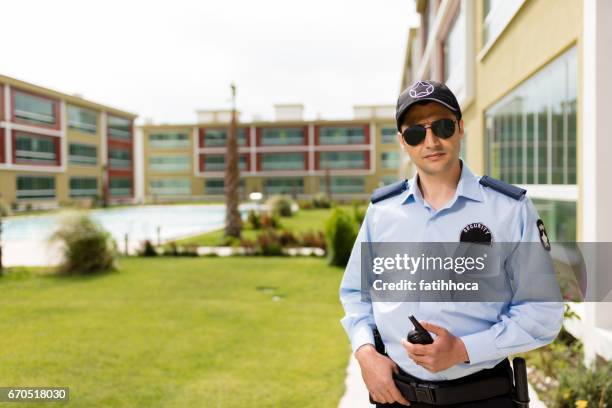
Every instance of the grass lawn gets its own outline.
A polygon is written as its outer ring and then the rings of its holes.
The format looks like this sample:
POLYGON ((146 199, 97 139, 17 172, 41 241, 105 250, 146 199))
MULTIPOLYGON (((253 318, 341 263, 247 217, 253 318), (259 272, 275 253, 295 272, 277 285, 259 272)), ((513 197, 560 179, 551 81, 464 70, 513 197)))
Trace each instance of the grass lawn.
MULTIPOLYGON (((302 233, 310 231, 324 231, 325 227, 325 223, 331 214, 331 209, 309 209, 298 211, 293 217, 280 217, 281 229, 288 230, 297 233, 302 233)), ((177 244, 185 245, 194 244, 202 246, 213 246, 220 245, 224 235, 223 228, 203 234, 185 239, 177 240, 177 244)), ((241 232, 243 237, 251 240, 255 240, 257 235, 262 231, 245 229, 241 232)), ((352 206, 341 206, 344 208, 352 211, 352 206)))
MULTIPOLYGON (((133 258, 120 260, 120 271, 96 277, 44 277, 25 272, 0 277, 2 317, 0 321, 0 386, 70 386, 70 407, 335 407, 344 390, 344 379, 350 348, 339 322, 342 312, 336 295, 343 270, 326 266, 325 260, 310 258, 133 258)), ((18 405, 40 407, 39 403, 18 405)))

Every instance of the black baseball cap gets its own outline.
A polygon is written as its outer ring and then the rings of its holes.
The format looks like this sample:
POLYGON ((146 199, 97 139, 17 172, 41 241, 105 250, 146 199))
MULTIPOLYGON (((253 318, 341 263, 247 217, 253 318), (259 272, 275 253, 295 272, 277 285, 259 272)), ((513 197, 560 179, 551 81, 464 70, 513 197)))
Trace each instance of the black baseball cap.
POLYGON ((402 92, 399 96, 396 109, 396 120, 398 132, 400 130, 403 118, 405 114, 413 104, 422 101, 434 101, 443 105, 455 113, 458 121, 462 116, 460 107, 455 96, 452 92, 445 84, 430 80, 422 80, 416 82, 402 92))

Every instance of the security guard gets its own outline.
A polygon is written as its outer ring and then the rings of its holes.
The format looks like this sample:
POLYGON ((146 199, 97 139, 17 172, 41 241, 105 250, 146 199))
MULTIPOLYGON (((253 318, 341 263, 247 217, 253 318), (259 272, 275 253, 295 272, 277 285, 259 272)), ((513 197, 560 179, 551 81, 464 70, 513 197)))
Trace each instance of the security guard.
MULTIPOLYGON (((511 384, 491 383, 496 379, 509 377, 512 373, 507 357, 511 354, 523 352, 546 345, 556 337, 562 325, 563 307, 562 302, 514 302, 509 292, 507 302, 474 302, 460 305, 452 302, 371 302, 362 297, 361 274, 361 242, 540 242, 542 252, 551 250, 544 227, 532 203, 525 195, 525 190, 486 176, 476 177, 459 157, 464 131, 460 107, 453 93, 443 84, 432 81, 419 81, 400 94, 397 105, 396 116, 399 142, 417 168, 416 177, 375 190, 347 265, 340 289, 340 298, 346 314, 341 322, 349 337, 371 399, 381 407, 417 406, 488 407, 513 407, 511 384), (414 329, 408 318, 414 314, 426 330, 433 334, 435 341, 427 345, 407 343, 405 334, 414 329), (381 340, 387 353, 381 354, 375 348, 375 333, 381 340), (400 393, 400 383, 409 384, 400 393)), ((511 259, 507 265, 509 273, 513 273, 511 259)))

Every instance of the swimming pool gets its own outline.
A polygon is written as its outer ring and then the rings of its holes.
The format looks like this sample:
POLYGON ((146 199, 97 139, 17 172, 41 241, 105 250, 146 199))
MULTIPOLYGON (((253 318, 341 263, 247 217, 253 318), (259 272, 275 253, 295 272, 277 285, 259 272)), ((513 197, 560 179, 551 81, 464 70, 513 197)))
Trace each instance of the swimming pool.
MULTIPOLYGON (((121 250, 125 250, 125 238, 127 234, 128 249, 133 250, 140 246, 142 241, 149 239, 157 244, 158 238, 162 241, 196 234, 220 228, 224 225, 225 205, 147 205, 139 206, 90 210, 90 215, 111 233, 121 250)), ((3 263, 8 266, 15 265, 48 265, 58 263, 58 251, 47 244, 48 238, 60 225, 67 212, 3 218, 2 241, 3 245, 3 263)), ((240 209, 243 214, 249 209, 250 205, 241 205, 240 209)))

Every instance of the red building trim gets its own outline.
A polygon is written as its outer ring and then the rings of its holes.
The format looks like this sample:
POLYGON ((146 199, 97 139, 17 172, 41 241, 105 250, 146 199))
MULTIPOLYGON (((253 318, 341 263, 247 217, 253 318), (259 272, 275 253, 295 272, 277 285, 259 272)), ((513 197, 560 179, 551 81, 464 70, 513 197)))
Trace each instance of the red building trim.
POLYGON ((15 88, 11 87, 11 106, 12 122, 37 127, 49 129, 60 130, 61 126, 60 102, 59 99, 47 96, 33 92, 15 88), (16 117, 15 108, 15 93, 17 92, 22 93, 48 100, 53 103, 53 109, 56 121, 54 125, 50 125, 36 124, 29 121, 20 119, 16 117))
POLYGON ((2 83, 0 83, 0 121, 4 120, 4 84, 2 83))
POLYGON ((0 128, 0 163, 4 163, 5 161, 5 130, 4 128, 0 128))
POLYGON ((19 131, 14 130, 11 132, 12 146, 12 162, 16 164, 30 165, 43 166, 61 166, 61 141, 59 137, 38 134, 29 132, 19 131), (30 136, 41 139, 49 139, 54 143, 54 147, 56 158, 54 162, 42 161, 36 161, 28 160, 26 161, 18 160, 16 156, 16 139, 18 133, 30 136))

